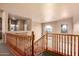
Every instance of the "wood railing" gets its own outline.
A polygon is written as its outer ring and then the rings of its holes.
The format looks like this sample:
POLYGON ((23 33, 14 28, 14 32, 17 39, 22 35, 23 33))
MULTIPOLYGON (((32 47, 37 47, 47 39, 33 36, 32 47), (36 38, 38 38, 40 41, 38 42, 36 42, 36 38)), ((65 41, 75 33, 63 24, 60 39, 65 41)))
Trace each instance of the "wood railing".
POLYGON ((27 33, 25 33, 23 34, 23 33, 18 33, 17 35, 16 33, 6 33, 6 43, 10 47, 10 51, 13 52, 15 55, 22 55, 22 56, 25 56, 25 55, 32 55, 33 52, 32 52, 32 39, 33 39, 33 35, 35 34, 32 32, 32 35, 27 35, 27 33), (30 48, 29 47, 30 47, 30 48), (28 49, 29 48, 29 49, 28 49))
POLYGON ((52 51, 50 52, 54 52, 63 56, 63 55, 66 56, 78 56, 79 54, 79 50, 78 52, 79 48, 79 35, 71 34, 63 34, 59 33, 61 34, 55 33, 46 33, 45 35, 41 36, 41 38, 36 41, 34 41, 35 39, 34 32, 32 32, 32 35, 28 36, 30 35, 24 34, 25 35, 21 34, 23 35, 19 34, 6 33, 6 36, 7 42, 6 42, 8 46, 11 46, 9 47, 16 51, 19 53, 15 55, 24 55, 31 56, 32 54, 32 56, 36 55, 34 56, 39 55, 43 52, 47 50, 52 51))
MULTIPOLYGON (((48 50, 52 50, 50 51, 55 52, 58 54, 60 54, 66 56, 78 56, 79 54, 78 55, 79 46, 78 48, 79 44, 79 35, 71 34, 64 34, 52 33, 48 33, 48 40, 51 40, 52 43, 50 48, 48 45, 48 50)), ((48 44, 50 43, 49 41, 48 44)))

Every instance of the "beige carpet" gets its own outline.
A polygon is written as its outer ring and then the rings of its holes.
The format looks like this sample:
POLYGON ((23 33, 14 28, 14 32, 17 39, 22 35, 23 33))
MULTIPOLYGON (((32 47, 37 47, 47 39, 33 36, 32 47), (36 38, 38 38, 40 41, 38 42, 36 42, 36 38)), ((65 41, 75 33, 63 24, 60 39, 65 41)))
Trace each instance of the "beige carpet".
POLYGON ((3 44, 0 40, 0 56, 13 56, 12 52, 11 54, 10 52, 8 48, 7 48, 5 44, 3 44))

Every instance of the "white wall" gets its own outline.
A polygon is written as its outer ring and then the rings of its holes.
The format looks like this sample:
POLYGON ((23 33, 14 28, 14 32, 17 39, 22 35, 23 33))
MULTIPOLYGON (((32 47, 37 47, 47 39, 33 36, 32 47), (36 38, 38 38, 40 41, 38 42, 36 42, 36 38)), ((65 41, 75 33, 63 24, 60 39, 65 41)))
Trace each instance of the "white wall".
POLYGON ((2 17, 2 40, 6 39, 5 38, 5 32, 9 31, 8 30, 8 13, 4 11, 0 11, 0 17, 2 17))
POLYGON ((79 17, 77 14, 78 17, 74 17, 73 22, 73 33, 79 34, 79 17))
POLYGON ((2 42, 6 42, 5 35, 5 34, 8 30, 8 13, 4 11, 3 10, 2 17, 2 37, 4 41, 2 42))
POLYGON ((35 35, 35 39, 38 40, 41 36, 41 24, 39 23, 33 22, 32 25, 32 31, 34 31, 35 35))
POLYGON ((43 31, 44 33, 44 30, 45 26, 49 25, 52 26, 54 34, 55 33, 61 33, 61 24, 68 24, 68 33, 73 33, 73 19, 71 18, 65 18, 57 21, 45 23, 42 24, 43 31))
POLYGON ((73 33, 73 18, 65 18, 67 19, 58 20, 55 28, 56 28, 56 32, 59 33, 61 33, 61 24, 67 24, 68 26, 67 25, 68 31, 68 33, 73 33))

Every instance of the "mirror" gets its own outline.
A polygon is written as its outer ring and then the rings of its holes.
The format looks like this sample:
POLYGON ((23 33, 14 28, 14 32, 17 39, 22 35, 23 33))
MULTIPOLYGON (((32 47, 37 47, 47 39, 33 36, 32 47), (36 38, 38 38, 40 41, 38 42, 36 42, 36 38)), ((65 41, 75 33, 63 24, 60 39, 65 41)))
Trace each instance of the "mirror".
POLYGON ((67 33, 68 31, 68 25, 66 24, 61 24, 61 33, 67 33))

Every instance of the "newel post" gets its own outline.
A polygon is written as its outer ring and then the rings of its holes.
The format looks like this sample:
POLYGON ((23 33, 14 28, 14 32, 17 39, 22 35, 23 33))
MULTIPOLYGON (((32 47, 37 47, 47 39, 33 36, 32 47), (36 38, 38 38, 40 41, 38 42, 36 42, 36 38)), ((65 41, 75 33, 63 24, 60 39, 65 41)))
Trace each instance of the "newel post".
POLYGON ((46 50, 48 50, 48 32, 46 32, 46 50))
POLYGON ((35 36, 33 30, 32 32, 32 56, 34 56, 34 42, 35 36))

